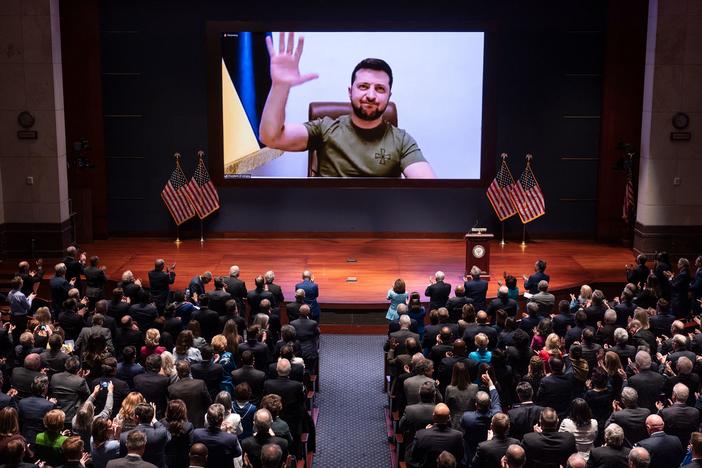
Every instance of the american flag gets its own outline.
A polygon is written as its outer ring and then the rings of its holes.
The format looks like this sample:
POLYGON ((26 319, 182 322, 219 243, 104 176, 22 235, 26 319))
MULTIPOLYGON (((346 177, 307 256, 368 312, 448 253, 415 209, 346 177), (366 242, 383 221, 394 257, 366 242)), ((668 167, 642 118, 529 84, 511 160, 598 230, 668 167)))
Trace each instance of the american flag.
POLYGON ((509 195, 509 187, 515 182, 504 158, 499 170, 494 179, 488 188, 487 192, 487 196, 500 221, 502 221, 516 214, 517 211, 509 195))
POLYGON ((512 184, 510 191, 510 196, 523 223, 529 222, 545 214, 545 204, 543 194, 539 185, 531 169, 530 161, 527 161, 527 164, 518 181, 512 184))
POLYGON ((634 197, 633 176, 631 164, 632 164, 630 156, 629 159, 625 160, 626 178, 625 191, 623 203, 622 214, 622 218, 625 222, 629 222, 634 208, 634 197))
POLYGON ((220 201, 216 190, 211 180, 203 159, 200 154, 197 167, 193 176, 185 188, 185 192, 200 219, 203 219, 215 211, 220 208, 220 201))
POLYGON ((188 198, 185 193, 185 187, 187 184, 187 179, 179 164, 176 164, 176 168, 173 171, 169 179, 161 193, 161 196, 176 224, 179 225, 194 217, 196 213, 188 198))

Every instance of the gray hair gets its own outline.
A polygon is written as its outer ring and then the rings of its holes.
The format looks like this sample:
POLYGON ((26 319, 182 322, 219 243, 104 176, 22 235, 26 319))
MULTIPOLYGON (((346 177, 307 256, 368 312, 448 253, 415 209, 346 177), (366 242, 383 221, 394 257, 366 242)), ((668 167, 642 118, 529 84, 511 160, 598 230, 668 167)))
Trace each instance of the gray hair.
POLYGON ((475 266, 473 266, 470 271, 470 275, 475 277, 476 276, 480 276, 481 272, 481 270, 479 267, 475 266))
POLYGON ((537 286, 538 290, 544 292, 545 292, 548 290, 549 284, 546 280, 540 280, 537 286))
POLYGON ((55 272, 57 275, 61 275, 66 273, 66 267, 65 263, 59 263, 55 265, 55 272))
POLYGON ((127 270, 123 272, 122 277, 122 282, 130 282, 134 281, 134 276, 131 270, 127 270))
POLYGON ((685 384, 681 383, 676 383, 678 384, 674 385, 672 393, 675 398, 676 402, 682 403, 686 402, 689 396, 689 388, 685 384))
POLYGON ((615 423, 610 423, 605 429, 604 434, 604 438, 605 442, 608 446, 616 448, 620 448, 623 444, 624 440, 624 434, 623 429, 619 425, 615 423))
POLYGON ((397 313, 400 315, 405 315, 408 311, 408 306, 405 304, 398 304, 396 308, 397 313))
POLYGON ((286 377, 290 375, 291 369, 291 364, 289 360, 284 358, 282 358, 278 360, 276 367, 276 371, 279 377, 286 377))
POLYGON ((645 351, 640 351, 636 353, 635 359, 636 365, 639 370, 645 370, 650 368, 651 364, 651 358, 649 353, 645 351))
POLYGON ((611 324, 615 323, 617 318, 616 313, 617 312, 612 309, 607 309, 604 314, 604 323, 609 324, 611 324))
POLYGON ((271 427, 272 423, 272 416, 270 412, 266 409, 260 409, 255 412, 253 421, 255 429, 257 433, 267 433, 271 427))
POLYGON ((624 343, 628 341, 629 335, 627 331, 623 328, 616 328, 614 332, 613 336, 616 343, 624 343))
POLYGON ((435 279, 438 281, 443 281, 445 277, 445 273, 442 271, 437 271, 435 274, 435 279))
POLYGON ((403 327, 409 328, 411 324, 411 319, 408 315, 404 314, 400 316, 399 321, 400 326, 403 327))
POLYGON ((303 289, 297 289, 295 292, 295 296, 304 298, 306 295, 305 290, 303 289))
POLYGON ((630 387, 624 387, 621 392, 621 402, 625 408, 629 408, 635 406, 638 402, 638 393, 634 388, 630 387))
POLYGON ((231 276, 238 277, 240 273, 240 269, 238 265, 234 265, 230 267, 229 271, 229 275, 231 276))
POLYGON ((504 286, 500 286, 498 290, 498 296, 508 296, 509 292, 509 291, 508 287, 503 285, 504 286))
POLYGON ((651 460, 649 452, 645 448, 641 447, 634 447, 630 452, 628 456, 629 466, 633 468, 648 468, 651 460))
POLYGON ((264 279, 266 283, 270 283, 275 279, 275 275, 273 271, 271 269, 264 274, 264 279))

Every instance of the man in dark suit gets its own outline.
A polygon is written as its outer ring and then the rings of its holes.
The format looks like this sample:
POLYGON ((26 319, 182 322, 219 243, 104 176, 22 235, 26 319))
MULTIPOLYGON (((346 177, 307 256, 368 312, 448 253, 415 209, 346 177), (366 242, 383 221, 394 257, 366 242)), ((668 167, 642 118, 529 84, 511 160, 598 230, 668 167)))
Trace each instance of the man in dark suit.
POLYGON ((537 393, 536 402, 543 407, 551 407, 557 411, 559 418, 566 418, 569 409, 573 391, 574 383, 572 374, 564 374, 564 363, 562 359, 554 356, 549 359, 549 366, 551 370, 551 374, 542 379, 537 393))
POLYGON ((35 271, 30 270, 30 265, 28 261, 20 261, 18 265, 18 270, 16 275, 22 279, 22 285, 21 289, 22 293, 28 296, 32 293, 36 293, 46 270, 43 269, 43 259, 37 259, 35 263, 36 269, 35 271))
POLYGON ((295 301, 287 303, 285 308, 289 323, 295 320, 299 317, 299 309, 305 302, 305 296, 306 294, 304 289, 298 288, 295 292, 295 301))
POLYGON ((441 391, 443 392, 450 383, 454 365, 458 362, 463 362, 468 370, 471 382, 476 379, 479 365, 476 361, 468 357, 466 345, 462 339, 458 339, 453 342, 453 347, 452 354, 442 359, 439 367, 435 375, 438 378, 441 391))
POLYGON ((109 302, 107 306, 107 315, 112 316, 118 323, 126 314, 127 316, 130 306, 130 305, 127 299, 124 295, 123 289, 119 287, 112 290, 112 298, 109 302))
POLYGON ((682 468, 702 468, 702 432, 693 432, 691 436, 690 443, 692 450, 692 459, 690 463, 683 466, 682 468))
POLYGON ((39 354, 31 353, 25 357, 23 366, 13 368, 12 373, 11 380, 13 388, 17 390, 16 400, 19 401, 26 397, 32 395, 32 387, 35 377, 41 375, 40 371, 41 367, 41 359, 39 354))
POLYGON ((264 275, 265 289, 273 294, 274 299, 275 300, 271 301, 273 308, 278 308, 280 304, 284 304, 284 295, 280 286, 274 283, 275 277, 275 273, 269 269, 264 275))
POLYGON ((522 275, 524 282, 524 288, 528 293, 533 294, 538 294, 538 285, 540 281, 544 280, 548 282, 550 281, 550 276, 544 273, 547 265, 545 261, 540 259, 535 262, 534 269, 535 273, 527 277, 526 275, 522 275))
POLYGON ((558 468, 565 465, 569 456, 577 451, 575 439, 573 434, 569 432, 558 432, 559 420, 557 413, 553 408, 546 407, 542 411, 539 421, 538 431, 526 433, 522 441, 522 445, 525 449, 527 461, 526 468, 558 468))
POLYGON ((117 336, 115 341, 116 349, 123 349, 126 347, 131 346, 138 350, 144 342, 143 339, 143 333, 141 332, 137 323, 133 321, 131 315, 126 315, 121 318, 119 327, 117 330, 117 336))
POLYGON ((270 359, 270 353, 267 345, 259 340, 263 337, 257 326, 250 326, 247 331, 247 341, 239 345, 239 352, 242 353, 246 351, 250 351, 253 353, 255 360, 254 364, 257 369, 266 372, 270 359))
POLYGON ((133 430, 135 431, 130 431, 125 443, 127 454, 125 457, 115 459, 108 461, 106 467, 109 468, 156 468, 156 466, 142 459, 146 449, 147 443, 147 437, 144 432, 133 430))
POLYGON ((33 379, 31 386, 31 395, 18 402, 18 409, 19 419, 22 423, 21 428, 21 434, 27 441, 32 440, 36 440, 36 435, 45 430, 43 422, 43 418, 45 414, 56 407, 56 400, 50 401, 47 396, 49 385, 49 380, 45 375, 40 374, 33 379))
POLYGON ((656 307, 656 315, 649 318, 649 324, 651 329, 657 337, 661 337, 664 335, 671 336, 671 327, 676 320, 674 315, 670 313, 670 309, 667 305, 667 301, 664 299, 658 299, 659 307, 656 307), (665 306, 660 302, 665 301, 665 306))
POLYGON ((686 405, 689 395, 689 389, 684 383, 678 383, 673 387, 672 396, 673 405, 663 409, 663 404, 658 401, 657 405, 660 409, 658 413, 663 420, 666 434, 677 436, 680 441, 682 447, 686 447, 689 443, 691 434, 699 428, 700 413, 695 407, 686 405))
POLYGON ((233 297, 224 289, 225 287, 224 279, 221 277, 214 277, 214 291, 208 293, 209 299, 209 308, 216 311, 219 316, 225 315, 227 311, 226 306, 226 302, 233 297))
POLYGON ((145 367, 146 372, 137 375, 133 377, 134 386, 134 390, 140 392, 148 402, 156 404, 156 414, 158 419, 161 419, 165 414, 167 404, 168 388, 170 384, 170 377, 159 374, 162 364, 162 360, 159 354, 151 354, 146 358, 145 367))
POLYGON ((444 326, 441 329, 437 338, 436 344, 431 349, 428 357, 431 359, 434 364, 434 368, 438 370, 440 368, 441 362, 453 348, 453 344, 454 338, 449 327, 444 326))
POLYGON ((486 306, 486 297, 488 286, 488 282, 480 278, 481 270, 477 266, 473 266, 470 271, 470 277, 466 276, 464 284, 465 291, 465 295, 472 300, 476 311, 484 310, 486 306))
POLYGON ((397 355, 406 353, 405 342, 407 338, 413 338, 419 341, 419 335, 410 330, 411 320, 409 316, 405 314, 400 316, 399 323, 400 329, 389 334, 389 337, 383 349, 387 352, 393 344, 393 342, 397 342, 397 346, 395 349, 395 354, 397 355))
POLYGON ((636 355, 635 359, 637 372, 628 381, 629 385, 637 391, 639 405, 648 409, 653 413, 657 411, 656 403, 663 391, 666 377, 651 369, 651 358, 649 353, 644 351, 639 351, 636 355))
POLYGON ((123 400, 127 397, 131 390, 128 383, 126 381, 116 377, 118 363, 116 358, 109 356, 104 359, 101 367, 102 373, 100 377, 93 379, 90 383, 89 388, 93 388, 97 385, 101 385, 101 389, 98 393, 94 402, 95 410, 95 414, 99 414, 106 404, 107 394, 106 386, 112 384, 113 391, 113 400, 112 417, 116 416, 120 410, 123 400))
POLYGON ((598 323, 595 339, 599 344, 603 345, 614 346, 614 333, 617 328, 625 329, 616 325, 616 311, 609 309, 605 312, 602 323, 598 323))
POLYGON ((406 406, 404 413, 401 418, 399 424, 399 430, 404 436, 404 443, 406 448, 410 447, 417 431, 424 428, 433 421, 433 415, 435 406, 436 386, 431 382, 426 382, 420 387, 419 394, 420 402, 418 403, 406 406))
POLYGON ((604 431, 604 445, 593 448, 590 452, 587 466, 590 468, 628 468, 628 457, 630 449, 624 445, 625 439, 623 429, 616 424, 609 424, 604 431))
POLYGON ((194 311, 192 315, 192 319, 197 321, 200 325, 202 336, 209 344, 213 338, 212 337, 219 333, 220 327, 219 314, 215 311, 209 308, 210 298, 210 294, 208 293, 202 295, 199 297, 200 305, 199 309, 194 311))
POLYGON ((136 303, 132 303, 129 309, 129 314, 138 325, 140 330, 144 331, 154 327, 158 315, 158 311, 155 305, 149 301, 151 301, 149 293, 142 289, 137 294, 136 299, 136 303))
POLYGON ((209 344, 201 348, 201 352, 202 360, 191 365, 191 374, 194 379, 198 379, 204 381, 213 401, 220 390, 220 383, 225 375, 222 367, 220 364, 213 362, 214 352, 213 347, 209 344))
POLYGON ((302 282, 295 284, 295 290, 301 289, 305 292, 304 301, 310 308, 310 317, 315 321, 319 322, 321 310, 317 299, 319 295, 319 290, 318 286, 315 282, 311 272, 306 269, 302 274, 302 282))
POLYGON ((636 265, 627 264, 625 267, 626 271, 626 277, 627 283, 632 283, 638 286, 645 285, 647 281, 648 277, 650 273, 650 269, 646 266, 647 258, 646 254, 639 254, 636 259, 636 265))
POLYGON ((267 299, 269 300, 271 304, 275 304, 275 299, 273 294, 265 288, 265 280, 263 276, 257 276, 254 281, 256 287, 253 291, 249 291, 247 295, 247 302, 250 308, 251 317, 253 317, 260 312, 259 306, 262 300, 267 299))
POLYGON ((107 281, 107 278, 105 274, 105 266, 99 266, 99 257, 93 255, 90 259, 89 266, 84 269, 84 274, 86 278, 86 283, 85 296, 89 298, 91 307, 99 300, 103 298, 104 292, 104 287, 107 281))
POLYGON ((604 294, 601 290, 595 290, 592 294, 590 305, 584 309, 587 316, 587 324, 593 327, 597 327, 597 324, 603 320, 604 314, 609 307, 605 299, 604 294))
POLYGON ((569 328, 575 326, 575 313, 571 311, 569 302, 565 300, 561 300, 558 304, 558 312, 552 319, 552 323, 553 331, 561 337, 565 337, 569 328))
POLYGON ((301 355, 305 362, 307 369, 313 373, 317 373, 317 368, 320 330, 318 323, 310 318, 311 308, 306 304, 299 309, 300 317, 289 325, 295 327, 297 339, 300 343, 301 355))
POLYGON ((186 403, 188 412, 188 420, 197 428, 204 427, 204 413, 211 403, 211 398, 206 385, 202 380, 194 379, 190 376, 190 365, 187 360, 177 361, 176 370, 178 374, 179 380, 168 387, 168 395, 170 400, 177 399, 181 399, 186 403))
POLYGON ((249 462, 253 468, 262 468, 261 457, 261 453, 264 446, 268 444, 273 444, 278 446, 282 452, 282 459, 286 459, 288 452, 288 440, 269 434, 272 426, 272 417, 270 412, 266 409, 259 409, 254 415, 253 422, 255 435, 242 440, 241 445, 242 450, 249 462))
POLYGON ((78 255, 78 250, 76 246, 69 246, 66 250, 67 255, 63 261, 66 267, 66 278, 72 281, 75 278, 75 286, 82 294, 83 290, 83 284, 80 276, 84 274, 84 268, 87 258, 85 251, 78 255))
POLYGON ((434 276, 429 278, 430 283, 425 290, 424 295, 429 298, 430 302, 429 306, 431 310, 438 309, 446 306, 451 290, 451 284, 444 282, 445 276, 444 271, 437 271, 434 276))
POLYGON ((509 446, 513 444, 520 444, 518 439, 507 436, 510 426, 510 419, 505 413, 497 413, 492 418, 490 425, 493 435, 492 439, 479 443, 471 466, 474 468, 485 468, 498 467, 509 446))
POLYGON ((193 433, 193 443, 202 443, 207 447, 208 453, 207 467, 230 468, 234 468, 233 460, 242 454, 239 442, 237 436, 221 430, 220 426, 224 420, 225 410, 221 404, 214 403, 207 408, 207 415, 208 427, 195 429, 193 433))
POLYGON ((493 299, 488 306, 486 311, 492 323, 496 315, 497 310, 501 309, 505 311, 509 317, 516 317, 518 309, 518 303, 513 299, 509 298, 509 291, 507 286, 499 286, 497 298, 493 299))
POLYGON ((454 291, 455 296, 448 299, 445 306, 448 311, 450 316, 450 320, 455 323, 461 318, 462 314, 463 306, 466 304, 472 304, 473 300, 465 296, 465 287, 462 283, 455 286, 454 291))
POLYGON ((465 411, 460 421, 460 425, 464 432, 463 440, 464 442, 464 464, 469 465, 475 454, 479 443, 487 440, 488 432, 492 418, 496 414, 502 412, 502 409, 499 395, 488 373, 484 373, 481 378, 483 384, 489 388, 489 394, 483 391, 479 391, 476 395, 476 409, 473 411, 465 411))
POLYGON ((240 270, 237 265, 230 266, 229 276, 224 279, 226 290, 235 300, 237 302, 238 308, 240 314, 245 314, 244 300, 246 299, 248 293, 246 287, 245 282, 239 278, 240 270))
POLYGON ((165 262, 164 259, 156 259, 154 266, 154 270, 148 272, 151 297, 159 311, 162 312, 167 304, 169 299, 169 286, 173 284, 176 276, 175 269, 175 262, 170 268, 165 266, 165 262))
POLYGON ((189 284, 188 288, 190 291, 191 297, 195 298, 205 294, 205 285, 212 281, 212 272, 206 271, 201 275, 197 275, 193 277, 189 284))
POLYGON ((50 279, 50 286, 52 297, 52 314, 55 319, 57 317, 65 300, 68 299, 68 292, 75 284, 75 280, 71 279, 70 281, 66 280, 66 266, 64 263, 60 263, 55 266, 55 276, 50 279))
POLYGON ((517 384, 516 391, 520 403, 508 411, 510 426, 509 435, 514 438, 521 440, 525 434, 533 431, 533 427, 537 424, 543 407, 534 404, 532 400, 533 396, 533 389, 530 383, 524 381, 517 384))
POLYGON ((266 379, 266 373, 254 367, 254 362, 255 358, 254 353, 250 350, 246 350, 241 353, 241 367, 231 372, 232 378, 232 384, 235 388, 239 384, 246 383, 250 386, 252 393, 252 397, 255 402, 259 402, 263 394, 263 385, 266 379))
POLYGON ((75 343, 76 354, 81 355, 88 343, 89 338, 94 335, 100 335, 104 337, 107 351, 114 355, 115 348, 113 344, 111 331, 108 328, 104 327, 104 316, 101 314, 94 314, 92 317, 92 326, 82 328, 75 343))
POLYGON ((263 387, 263 395, 276 394, 282 397, 283 408, 279 417, 289 424, 291 432, 296 440, 299 436, 301 432, 303 419, 303 415, 305 411, 305 396, 303 384, 290 379, 291 365, 287 359, 282 359, 278 361, 277 368, 278 378, 266 380, 263 387))
POLYGON ((489 338, 488 350, 494 350, 497 345, 498 337, 496 329, 489 325, 489 319, 488 315, 485 311, 481 310, 476 315, 477 326, 467 328, 463 335, 463 339, 467 346, 469 351, 476 350, 474 340, 479 333, 485 334, 489 338))
POLYGON ((50 384, 50 392, 53 397, 56 398, 60 407, 64 411, 66 418, 66 423, 70 424, 78 409, 83 402, 87 399, 91 392, 85 379, 77 374, 81 367, 80 359, 76 356, 71 356, 66 360, 65 367, 65 371, 56 374, 51 377, 50 384))
POLYGON ((126 456, 128 452, 127 445, 129 434, 134 431, 143 432, 146 436, 146 444, 144 452, 142 456, 144 461, 151 463, 159 468, 165 467, 165 449, 166 445, 171 438, 170 432, 167 429, 160 421, 154 421, 155 412, 153 407, 147 403, 139 403, 133 411, 139 424, 135 428, 127 432, 123 432, 120 436, 120 454, 126 456))
POLYGON ((633 318, 634 313, 636 306, 633 302, 633 293, 628 289, 624 289, 619 298, 615 297, 613 308, 617 317, 616 324, 621 327, 626 327, 630 318, 633 318))
POLYGON ((448 406, 442 403, 435 406, 433 417, 433 424, 428 428, 419 430, 415 436, 415 443, 411 453, 411 461, 414 466, 418 466, 426 468, 434 468, 437 466, 436 461, 439 454, 444 451, 451 453, 456 460, 462 460, 464 457, 464 451, 461 432, 451 428, 449 424, 450 418, 450 412, 448 406))
POLYGON ((620 401, 613 401, 613 412, 607 421, 605 427, 611 424, 616 424, 621 427, 628 445, 631 446, 648 437, 645 425, 646 418, 651 414, 650 410, 638 406, 638 393, 631 387, 623 387, 621 394, 620 401))
POLYGON ((685 452, 678 438, 672 435, 669 435, 664 432, 664 420, 658 415, 650 415, 646 420, 646 428, 649 435, 647 439, 641 440, 636 446, 646 448, 651 458, 650 468, 669 468, 679 466, 685 452))

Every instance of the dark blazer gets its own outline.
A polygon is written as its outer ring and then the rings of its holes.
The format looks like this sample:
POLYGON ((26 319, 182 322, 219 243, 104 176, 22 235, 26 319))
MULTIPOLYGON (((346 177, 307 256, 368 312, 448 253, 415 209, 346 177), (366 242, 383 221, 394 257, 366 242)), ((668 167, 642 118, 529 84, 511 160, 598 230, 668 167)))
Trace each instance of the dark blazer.
POLYGON ((678 467, 684 455, 685 451, 678 438, 672 435, 669 435, 661 431, 649 435, 650 437, 639 442, 637 446, 643 447, 647 449, 651 458, 651 462, 648 468, 671 468, 678 467))
POLYGON ((66 421, 70 423, 73 417, 81 404, 87 399, 91 392, 84 378, 68 372, 62 372, 53 375, 50 381, 50 394, 57 399, 59 407, 63 410, 66 416, 66 421))
POLYGON ((132 303, 129 309, 129 314, 138 325, 140 330, 145 332, 147 330, 154 327, 154 321, 158 316, 158 309, 152 304, 148 304, 132 303))
POLYGON ((443 307, 445 307, 451 292, 451 285, 442 281, 436 281, 436 282, 427 286, 424 295, 430 299, 430 310, 437 309, 443 307))
POLYGON ((488 282, 481 279, 477 280, 473 279, 469 281, 465 281, 464 285, 465 289, 465 296, 473 300, 473 304, 477 312, 485 309, 486 301, 486 297, 488 286, 488 282))
POLYGON ((556 410, 561 420, 567 415, 569 409, 573 391, 573 378, 571 374, 563 374, 559 375, 553 374, 542 378, 536 397, 535 402, 544 407, 550 407, 556 410))
POLYGON ((657 372, 647 369, 640 372, 634 375, 628 380, 628 384, 638 392, 638 402, 639 406, 647 408, 654 414, 657 410, 655 403, 663 391, 666 378, 657 372))
POLYGON ((75 287, 78 288, 82 295, 82 289, 83 285, 81 275, 84 275, 84 265, 71 256, 66 256, 63 261, 66 267, 66 272, 65 276, 69 282, 72 278, 76 278, 75 287))
POLYGON ((200 296, 206 293, 205 289, 205 285, 203 281, 200 276, 201 275, 197 275, 192 278, 188 286, 191 296, 197 295, 200 296))
POLYGON ((424 428, 429 424, 431 424, 433 417, 433 411, 435 407, 435 403, 419 403, 406 406, 405 411, 399 423, 399 430, 405 434, 405 444, 411 441, 416 431, 424 428))
POLYGON ((533 431, 533 426, 538 423, 541 412, 544 407, 532 403, 526 404, 516 405, 507 413, 510 420, 510 427, 509 434, 510 436, 521 440, 525 434, 533 431))
POLYGON ((570 312, 565 313, 560 313, 556 315, 552 318, 553 331, 562 337, 565 337, 569 327, 573 327, 575 324, 575 314, 570 312))
POLYGON ((698 458, 699 459, 694 459, 688 464, 682 466, 682 468, 702 468, 702 459, 698 458))
POLYGON ((126 445, 128 434, 133 431, 142 431, 146 436, 146 445, 143 460, 161 468, 165 467, 165 449, 166 445, 171 438, 170 434, 166 427, 161 422, 157 421, 152 424, 140 424, 134 429, 120 434, 120 455, 127 456, 127 450, 126 445))
POLYGON ((479 324, 476 326, 467 328, 463 335, 463 339, 468 350, 472 351, 476 349, 474 339, 480 333, 484 333, 489 339, 488 349, 492 350, 496 347, 498 340, 498 334, 495 328, 489 325, 479 324))
POLYGON ((112 354, 114 354, 115 350, 112 338, 112 333, 108 328, 101 326, 96 325, 82 328, 75 343, 76 354, 80 356, 87 346, 88 340, 92 335, 102 335, 105 339, 108 351, 112 354))
POLYGON ((31 390, 31 386, 35 377, 36 377, 42 374, 37 371, 27 369, 23 367, 15 367, 12 371, 11 382, 12 380, 12 387, 16 389, 18 393, 15 397, 17 401, 30 396, 32 394, 31 390))
POLYGON ((263 386, 266 379, 266 373, 251 366, 242 366, 242 367, 231 372, 232 378, 232 384, 235 388, 239 383, 248 383, 252 391, 252 399, 257 402, 262 398, 263 386))
POLYGON ((473 300, 470 298, 463 296, 457 296, 449 298, 446 303, 446 307, 449 312, 450 320, 453 322, 457 322, 461 317, 462 313, 462 309, 465 304, 472 304, 473 300))
POLYGON ((129 303, 123 301, 117 302, 109 301, 108 303, 107 314, 113 318, 118 321, 125 315, 127 315, 130 307, 129 303))
POLYGON ((181 399, 187 404, 188 419, 196 427, 204 427, 204 415, 207 409, 212 402, 210 395, 205 384, 202 380, 189 378, 185 378, 179 380, 168 387, 168 393, 169 399, 181 399))
POLYGON ((630 302, 621 302, 614 305, 613 309, 615 310, 617 318, 616 321, 617 326, 626 328, 628 323, 628 319, 633 316, 636 305, 629 301, 630 302))
POLYGON ((268 283, 267 286, 268 291, 274 295, 274 301, 272 301, 272 307, 276 307, 284 303, 284 295, 280 286, 274 283, 268 283))
POLYGON ((527 280, 525 280, 524 285, 524 289, 531 294, 538 294, 538 284, 541 280, 550 281, 550 276, 540 271, 536 271, 536 272, 529 276, 527 280))
POLYGON ((279 446, 283 453, 282 456, 282 460, 286 460, 288 455, 288 441, 282 438, 270 435, 270 434, 265 433, 263 434, 258 434, 255 436, 249 437, 241 441, 241 446, 242 450, 247 456, 253 468, 261 468, 261 452, 264 445, 271 444, 275 444, 279 446))
POLYGON ((156 410, 157 418, 163 418, 167 405, 168 388, 170 384, 170 378, 155 372, 147 372, 134 376, 133 380, 134 384, 134 390, 140 392, 148 402, 153 402, 156 406, 156 410))
POLYGON ((286 378, 279 378, 266 380, 263 387, 263 395, 274 393, 282 397, 283 408, 279 417, 288 423, 292 434, 300 434, 305 406, 305 399, 304 388, 302 383, 286 378))
POLYGON ((56 405, 43 397, 31 396, 21 400, 18 404, 18 412, 21 423, 21 434, 28 441, 36 441, 36 435, 45 430, 43 422, 43 418, 46 413, 56 407, 56 405))
MULTIPOLYGON (((291 366, 290 379, 298 381, 303 382, 304 378, 305 366, 300 363, 292 363, 291 366)), ((277 362, 270 362, 267 374, 267 378, 275 379, 279 377, 277 373, 277 362)))
POLYGON ((104 287, 107 281, 107 278, 102 268, 90 266, 84 269, 84 274, 86 278, 86 287, 85 294, 88 298, 96 300, 102 299, 104 287))
POLYGON ((590 468, 628 468, 628 456, 630 449, 623 446, 620 448, 615 448, 604 445, 602 446, 593 448, 590 452, 587 467, 590 468))
POLYGON ((117 330, 117 335, 115 341, 116 349, 120 350, 127 346, 134 346, 137 352, 144 343, 143 337, 143 333, 137 330, 133 330, 130 328, 119 327, 117 330))
POLYGON ((114 459, 107 462, 106 468, 156 468, 154 464, 144 461, 139 455, 127 455, 126 457, 114 459))
POLYGON ((245 312, 244 305, 244 299, 246 299, 248 293, 246 287, 245 282, 233 276, 230 276, 223 279, 226 287, 226 291, 236 300, 238 306, 239 312, 242 316, 245 312))
POLYGON ((684 403, 676 403, 671 406, 660 410, 659 414, 663 419, 665 426, 664 432, 667 434, 676 436, 680 440, 681 446, 686 448, 690 441, 691 432, 698 431, 700 415, 698 410, 694 407, 688 406, 684 403))
POLYGON ((199 310, 195 310, 192 315, 192 319, 197 321, 200 325, 203 338, 210 344, 212 337, 219 333, 220 329, 219 314, 215 311, 207 307, 202 306, 199 310))
POLYGON ((435 468, 438 455, 445 450, 449 452, 459 461, 464 458, 464 451, 461 432, 453 429, 446 425, 439 425, 435 424, 429 429, 421 429, 415 435, 415 444, 411 453, 411 461, 417 466, 424 468, 435 468))
POLYGON ((221 431, 219 428, 202 428, 196 429, 193 433, 193 443, 202 443, 208 447, 208 453, 207 466, 221 468, 233 468, 233 458, 240 456, 242 452, 236 435, 221 431))
POLYGON ((511 437, 499 438, 496 437, 491 440, 482 442, 478 445, 471 467, 474 468, 486 468, 499 467, 502 459, 506 452, 508 447, 513 444, 519 444, 520 440, 511 437))
POLYGON ((612 413, 606 423, 605 427, 612 423, 615 423, 622 427, 625 437, 631 446, 648 437, 645 425, 645 420, 651 413, 649 409, 641 407, 625 409, 612 413))
MULTIPOLYGON (((108 377, 104 375, 92 380, 90 383, 89 388, 93 388, 97 385, 104 383, 112 382, 114 387, 113 392, 113 402, 112 417, 116 416, 121 408, 123 400, 127 397, 131 390, 128 384, 123 380, 116 377, 108 377)), ((107 389, 101 389, 96 396, 94 404, 95 408, 95 414, 98 414, 104 407, 106 403, 107 393, 107 389)))
POLYGON ((296 337, 300 344, 302 357, 305 359, 315 359, 318 355, 318 342, 320 331, 318 323, 312 319, 301 317, 289 324, 295 328, 296 332, 296 337))
POLYGON ((49 281, 51 291, 52 299, 52 309, 56 315, 61 308, 63 303, 68 297, 68 291, 71 287, 69 283, 64 276, 60 277, 54 276, 49 281))
POLYGON ((270 361, 270 355, 268 347, 265 343, 258 342, 255 337, 239 345, 238 350, 240 356, 243 352, 248 350, 252 352, 255 360, 254 365, 256 369, 265 372, 270 361))
POLYGON ((209 308, 215 311, 220 316, 226 314, 226 302, 232 298, 231 294, 224 290, 218 290, 216 289, 208 294, 209 298, 209 308))
POLYGON ((205 382, 206 386, 213 401, 220 390, 220 383, 223 379, 224 375, 223 367, 219 364, 206 361, 199 361, 191 365, 191 374, 194 379, 199 379, 205 382))
POLYGON ((517 313, 518 309, 518 304, 515 300, 508 297, 501 298, 499 297, 492 300, 489 304, 486 311, 491 318, 495 318, 497 310, 502 309, 506 312, 509 317, 515 317, 517 313))
POLYGON ((525 468, 558 468, 565 465, 569 456, 577 451, 575 439, 573 434, 568 432, 533 432, 525 434, 522 443, 527 459, 525 468))
POLYGON ((269 291, 263 290, 258 290, 256 289, 247 293, 247 301, 250 307, 252 318, 256 314, 260 312, 259 306, 260 302, 264 299, 268 299, 272 305, 275 304, 275 298, 273 294, 269 291))
POLYGON ((175 271, 166 272, 162 271, 153 270, 148 272, 149 283, 150 287, 151 297, 154 302, 158 307, 163 308, 167 304, 169 297, 169 285, 173 284, 176 276, 175 271))

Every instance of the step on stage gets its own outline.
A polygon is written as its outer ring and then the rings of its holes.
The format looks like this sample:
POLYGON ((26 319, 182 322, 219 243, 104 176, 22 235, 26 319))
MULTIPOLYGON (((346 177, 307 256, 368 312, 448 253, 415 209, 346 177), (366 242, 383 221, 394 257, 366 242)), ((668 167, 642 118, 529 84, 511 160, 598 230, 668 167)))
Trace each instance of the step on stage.
MULTIPOLYGON (((201 244, 198 240, 186 240, 179 244, 167 240, 134 238, 114 238, 80 246, 90 255, 98 255, 110 279, 118 280, 124 270, 129 269, 146 282, 155 258, 164 258, 168 264, 177 262, 175 288, 184 289, 194 275, 209 270, 215 275, 227 275, 230 265, 239 265, 242 278, 252 290, 254 277, 270 270, 275 271, 276 283, 281 286, 287 302, 293 298, 294 286, 300 279, 302 270, 311 270, 320 289, 320 301, 323 312, 322 324, 384 324, 384 315, 378 312, 387 309, 386 293, 398 277, 406 282, 408 292, 419 291, 422 296, 431 276, 438 270, 444 271, 448 282, 454 286, 462 281, 465 265, 465 243, 462 239, 211 239, 201 244)), ((620 282, 625 280, 624 265, 634 261, 632 251, 626 247, 602 244, 585 240, 533 240, 524 247, 518 242, 510 242, 503 246, 494 241, 491 251, 491 275, 488 297, 495 297, 498 287, 497 282, 505 271, 519 278, 532 273, 535 260, 541 258, 548 262, 547 272, 552 278, 551 291, 576 291, 581 284, 620 282)))

